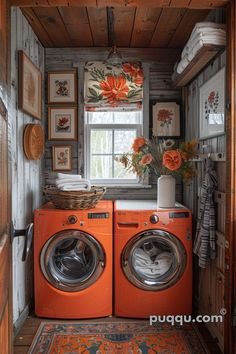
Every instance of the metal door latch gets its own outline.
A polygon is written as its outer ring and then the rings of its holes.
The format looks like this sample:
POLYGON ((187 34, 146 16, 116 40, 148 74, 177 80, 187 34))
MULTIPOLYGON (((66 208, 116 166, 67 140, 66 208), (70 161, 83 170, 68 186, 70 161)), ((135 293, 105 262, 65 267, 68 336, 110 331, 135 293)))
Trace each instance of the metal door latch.
POLYGON ((234 305, 233 316, 233 327, 236 327, 236 304, 234 305))
POLYGON ((30 250, 32 242, 34 230, 34 224, 32 223, 29 224, 26 229, 15 229, 15 228, 12 221, 11 226, 11 243, 13 243, 14 238, 19 237, 25 237, 24 247, 22 255, 22 261, 26 261, 30 252, 30 250))

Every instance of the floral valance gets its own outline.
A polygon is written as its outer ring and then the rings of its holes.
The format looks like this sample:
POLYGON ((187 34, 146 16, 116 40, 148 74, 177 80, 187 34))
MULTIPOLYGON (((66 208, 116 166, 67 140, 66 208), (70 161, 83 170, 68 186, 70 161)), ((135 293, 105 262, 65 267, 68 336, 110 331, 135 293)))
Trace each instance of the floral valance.
POLYGON ((141 109, 143 96, 143 82, 144 80, 142 66, 140 62, 130 62, 119 64, 111 65, 105 62, 88 62, 85 66, 85 78, 84 76, 85 84, 85 106, 86 110, 100 110, 114 108, 141 109))

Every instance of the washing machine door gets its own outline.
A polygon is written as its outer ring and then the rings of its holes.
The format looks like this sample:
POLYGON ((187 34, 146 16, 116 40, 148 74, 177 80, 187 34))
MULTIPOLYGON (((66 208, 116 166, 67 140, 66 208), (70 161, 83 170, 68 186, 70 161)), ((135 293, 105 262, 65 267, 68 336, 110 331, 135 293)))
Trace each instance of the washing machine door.
POLYGON ((181 241, 176 237, 170 233, 159 230, 152 230, 135 235, 128 243, 127 243, 122 253, 121 260, 121 264, 124 272, 128 280, 137 287, 146 290, 157 291, 166 289, 178 282, 182 275, 186 267, 187 255, 184 247, 181 241))
POLYGON ((63 291, 72 292, 79 291, 87 288, 97 281, 97 280, 101 275, 105 266, 105 254, 101 245, 94 237, 87 233, 76 230, 67 230, 55 234, 48 240, 41 251, 40 260, 41 269, 44 275, 51 285, 63 291))

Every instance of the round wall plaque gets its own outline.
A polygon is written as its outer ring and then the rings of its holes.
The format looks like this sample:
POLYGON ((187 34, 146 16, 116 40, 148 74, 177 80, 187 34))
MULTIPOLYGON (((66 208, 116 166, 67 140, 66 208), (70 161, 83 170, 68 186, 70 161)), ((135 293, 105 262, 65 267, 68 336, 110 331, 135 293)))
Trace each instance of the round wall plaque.
POLYGON ((32 160, 39 160, 41 157, 44 151, 44 131, 41 125, 37 124, 27 124, 24 131, 23 144, 24 142, 24 151, 27 158, 27 159, 32 160))

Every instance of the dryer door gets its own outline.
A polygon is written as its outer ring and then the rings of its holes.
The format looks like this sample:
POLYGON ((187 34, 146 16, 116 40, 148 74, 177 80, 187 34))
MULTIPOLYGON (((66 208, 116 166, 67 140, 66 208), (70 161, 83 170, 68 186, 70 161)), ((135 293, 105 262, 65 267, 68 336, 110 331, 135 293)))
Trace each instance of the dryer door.
POLYGON ((181 277, 186 267, 186 253, 183 244, 172 234, 159 230, 152 230, 135 235, 128 243, 127 243, 122 253, 121 260, 123 270, 128 280, 135 285, 135 286, 145 290, 156 291, 165 289, 175 284, 181 277))
POLYGON ((94 237, 86 233, 76 230, 65 230, 54 235, 48 240, 41 251, 40 260, 41 269, 44 275, 51 285, 63 291, 72 292, 79 291, 87 288, 93 284, 101 275, 105 266, 105 255, 102 247, 94 237))

